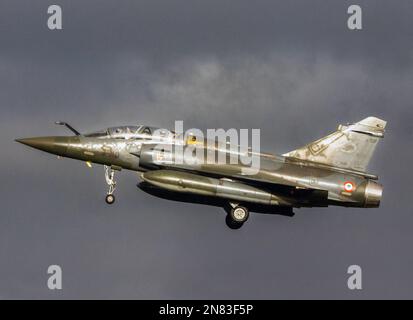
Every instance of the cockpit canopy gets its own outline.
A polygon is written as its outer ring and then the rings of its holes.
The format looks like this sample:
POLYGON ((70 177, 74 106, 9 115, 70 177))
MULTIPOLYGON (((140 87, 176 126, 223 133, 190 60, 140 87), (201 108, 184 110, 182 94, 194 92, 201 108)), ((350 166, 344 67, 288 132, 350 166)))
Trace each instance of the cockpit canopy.
POLYGON ((139 126, 121 126, 117 127, 111 127, 107 129, 109 136, 116 138, 121 137, 131 137, 131 136, 139 133, 139 126))
MULTIPOLYGON (((124 139, 143 138, 147 138, 153 135, 155 131, 159 130, 160 128, 147 126, 140 125, 136 126, 125 126, 111 127, 107 129, 94 132, 83 135, 86 137, 107 138, 124 139)), ((165 132, 165 136, 167 134, 167 130, 161 130, 160 133, 165 132)))

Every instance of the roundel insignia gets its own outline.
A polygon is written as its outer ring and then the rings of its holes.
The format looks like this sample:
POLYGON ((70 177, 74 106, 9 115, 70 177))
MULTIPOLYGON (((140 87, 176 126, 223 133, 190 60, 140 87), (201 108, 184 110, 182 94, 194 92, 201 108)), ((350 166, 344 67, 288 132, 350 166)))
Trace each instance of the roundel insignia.
POLYGON ((355 190, 355 186, 353 182, 347 181, 344 184, 344 190, 347 192, 351 192, 355 190))

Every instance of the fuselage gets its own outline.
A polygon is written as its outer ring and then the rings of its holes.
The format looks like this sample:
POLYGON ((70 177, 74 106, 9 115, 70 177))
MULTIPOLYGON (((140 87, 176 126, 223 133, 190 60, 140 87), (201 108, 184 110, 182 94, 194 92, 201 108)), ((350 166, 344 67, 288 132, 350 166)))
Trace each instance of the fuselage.
MULTIPOLYGON (((126 131, 116 132, 116 129, 84 135, 68 136, 55 136, 21 139, 17 141, 43 151, 60 156, 109 166, 116 170, 125 169, 143 173, 142 178, 155 186, 174 192, 184 192, 233 199, 243 199, 247 202, 294 207, 305 207, 335 205, 357 207, 378 207, 381 199, 382 187, 376 181, 376 177, 359 172, 321 165, 306 161, 300 161, 287 157, 261 153, 257 155, 260 161, 259 171, 249 174, 249 166, 242 163, 208 163, 204 161, 178 161, 174 149, 178 144, 185 152, 185 148, 194 148, 194 144, 175 137, 151 134, 151 126, 147 131, 134 132, 126 131)), ((211 152, 217 154, 228 152, 216 144, 209 144, 202 140, 196 142, 196 148, 206 155, 211 152)))

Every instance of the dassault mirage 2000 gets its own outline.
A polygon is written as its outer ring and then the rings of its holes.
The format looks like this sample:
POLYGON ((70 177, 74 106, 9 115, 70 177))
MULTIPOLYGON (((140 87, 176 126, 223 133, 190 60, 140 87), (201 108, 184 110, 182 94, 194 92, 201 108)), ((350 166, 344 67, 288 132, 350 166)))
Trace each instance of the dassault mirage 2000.
MULTIPOLYGON (((184 136, 175 132, 143 125, 114 127, 87 134, 81 134, 66 122, 56 122, 70 129, 76 135, 68 136, 53 136, 19 139, 15 141, 59 156, 83 160, 89 166, 93 163, 104 165, 106 181, 108 185, 106 201, 109 205, 115 202, 114 192, 116 185, 114 178, 115 172, 125 169, 139 172, 142 181, 137 185, 143 190, 153 195, 168 199, 219 206, 223 207, 227 213, 226 224, 233 229, 239 229, 249 218, 249 211, 293 215, 292 208, 307 207, 325 207, 329 205, 370 208, 379 206, 382 195, 382 186, 375 181, 379 178, 366 172, 366 168, 372 156, 379 139, 384 136, 386 122, 375 117, 368 117, 354 124, 340 125, 336 131, 303 147, 279 156, 260 152, 254 155, 259 157, 259 168, 251 174, 249 165, 242 163, 208 163, 197 161, 183 161, 182 157, 191 156, 193 152, 176 153, 176 149, 201 151, 201 154, 228 155, 228 149, 217 143, 190 134, 184 136)), ((254 152, 247 148, 246 154, 251 156, 254 152)))

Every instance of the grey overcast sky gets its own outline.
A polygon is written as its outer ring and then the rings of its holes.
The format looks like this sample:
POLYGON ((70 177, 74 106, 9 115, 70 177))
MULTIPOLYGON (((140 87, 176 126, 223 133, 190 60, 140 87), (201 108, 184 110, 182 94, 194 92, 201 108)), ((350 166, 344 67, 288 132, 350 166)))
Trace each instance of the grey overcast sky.
POLYGON ((0 164, 2 204, 0 218, 0 298, 83 298, 170 299, 198 298, 233 299, 335 298, 354 299, 379 298, 413 298, 413 211, 410 197, 412 192, 413 84, 413 1, 343 1, 151 0, 145 1, 59 0, 55 1, 3 0, 0 5, 0 164), (68 134, 63 128, 53 125, 54 120, 65 120, 83 132, 116 125, 142 123, 171 128, 176 120, 184 120, 184 128, 261 128, 261 149, 275 153, 287 152, 334 130, 338 124, 356 121, 370 115, 388 120, 386 137, 379 145, 369 169, 384 185, 383 201, 379 209, 349 209, 333 207, 318 209, 297 209, 294 217, 253 214, 243 228, 235 232, 224 226, 224 212, 220 208, 172 202, 148 195, 137 188, 138 175, 130 171, 118 174, 117 202, 111 208, 104 203, 106 188, 102 167, 96 165, 91 169, 76 160, 60 159, 15 143, 14 138, 34 136, 68 134), (355 2, 363 8, 363 31, 347 30, 347 7, 355 2), (47 30, 47 7, 52 4, 62 5, 63 13, 63 31, 47 30), (63 291, 47 290, 47 266, 57 264, 63 268, 63 291), (363 271, 363 290, 355 292, 347 289, 347 266, 359 264, 363 271))

